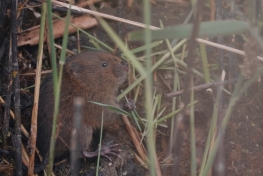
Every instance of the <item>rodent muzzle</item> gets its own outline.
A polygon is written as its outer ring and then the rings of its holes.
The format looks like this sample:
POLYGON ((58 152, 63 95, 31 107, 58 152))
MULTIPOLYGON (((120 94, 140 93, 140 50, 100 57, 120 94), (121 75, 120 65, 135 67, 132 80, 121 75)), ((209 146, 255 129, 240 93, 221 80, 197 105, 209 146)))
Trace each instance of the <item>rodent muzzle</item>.
POLYGON ((128 71, 129 70, 128 63, 124 60, 122 60, 121 63, 124 67, 125 71, 128 71))

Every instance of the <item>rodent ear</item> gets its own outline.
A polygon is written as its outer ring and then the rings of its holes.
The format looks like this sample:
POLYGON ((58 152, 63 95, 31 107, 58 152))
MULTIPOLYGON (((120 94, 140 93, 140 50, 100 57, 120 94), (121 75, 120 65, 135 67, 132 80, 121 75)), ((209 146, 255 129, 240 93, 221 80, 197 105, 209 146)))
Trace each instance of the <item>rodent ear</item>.
POLYGON ((83 65, 82 67, 79 63, 75 62, 72 62, 69 66, 70 74, 74 75, 78 75, 82 73, 81 72, 83 71, 83 65))

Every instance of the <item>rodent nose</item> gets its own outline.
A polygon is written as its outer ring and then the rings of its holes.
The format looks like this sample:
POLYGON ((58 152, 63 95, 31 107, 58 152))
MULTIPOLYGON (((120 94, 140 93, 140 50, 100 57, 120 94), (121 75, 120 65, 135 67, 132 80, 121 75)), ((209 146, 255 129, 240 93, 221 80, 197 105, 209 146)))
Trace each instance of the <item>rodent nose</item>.
POLYGON ((129 70, 128 63, 124 60, 122 60, 121 63, 121 65, 123 65, 124 70, 127 71, 129 70))

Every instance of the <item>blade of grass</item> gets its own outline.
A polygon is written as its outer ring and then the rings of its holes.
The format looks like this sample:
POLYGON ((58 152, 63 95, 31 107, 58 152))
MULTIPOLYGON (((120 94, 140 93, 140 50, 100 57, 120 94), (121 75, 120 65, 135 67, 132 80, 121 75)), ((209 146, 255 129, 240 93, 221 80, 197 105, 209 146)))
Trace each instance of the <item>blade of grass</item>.
POLYGON ((237 83, 233 94, 230 100, 230 102, 227 109, 226 113, 222 122, 220 126, 219 132, 215 142, 209 153, 209 155, 207 159, 206 166, 205 164, 203 175, 207 175, 209 171, 210 170, 217 152, 219 145, 219 144, 221 140, 222 133, 225 129, 231 113, 234 105, 239 98, 240 94, 241 85, 244 79, 242 75, 241 75, 237 83))
MULTIPOLYGON (((142 123, 144 123, 140 120, 142 119, 138 116, 138 114, 135 109, 131 111, 131 115, 133 118, 135 122, 137 127, 139 130, 140 131, 142 131, 140 126, 138 120, 142 123)), ((129 101, 127 97, 125 96, 126 103, 129 103, 129 101)))
POLYGON ((210 127, 206 143, 204 152, 201 165, 199 173, 199 176, 203 176, 204 175, 203 170, 204 172, 204 168, 207 162, 207 158, 208 156, 209 150, 211 143, 213 137, 215 133, 217 121, 218 111, 218 107, 216 106, 219 106, 215 103, 214 105, 212 118, 210 127))
POLYGON ((153 176, 157 175, 161 175, 161 173, 155 173, 160 169, 158 168, 157 170, 158 164, 155 163, 157 163, 156 152, 155 146, 154 131, 153 112, 152 97, 152 74, 151 70, 152 64, 152 60, 150 56, 151 52, 151 47, 149 46, 152 39, 151 36, 151 31, 148 26, 150 25, 151 19, 151 6, 149 1, 145 0, 144 3, 144 21, 147 26, 144 30, 145 31, 144 40, 146 46, 148 46, 146 49, 146 78, 144 84, 145 82, 145 105, 147 121, 147 128, 148 128, 146 136, 147 136, 147 144, 149 160, 148 166, 149 164, 150 175, 153 176))
POLYGON ((206 175, 211 167, 212 164, 215 156, 218 149, 220 140, 222 135, 222 132, 225 131, 227 124, 229 120, 230 116, 232 112, 233 107, 242 94, 248 89, 250 85, 258 79, 258 77, 262 75, 263 73, 263 68, 261 67, 253 74, 252 78, 251 78, 244 83, 242 87, 241 88, 242 81, 243 83, 244 78, 242 75, 240 76, 235 88, 233 95, 230 100, 228 107, 220 127, 219 133, 217 139, 216 139, 214 147, 212 148, 211 155, 209 155, 207 162, 207 164, 204 170, 204 174, 206 175))
POLYGON ((204 76, 205 82, 206 83, 210 82, 210 75, 208 61, 206 51, 206 46, 204 44, 200 43, 199 44, 200 48, 200 52, 202 61, 204 76))
MULTIPOLYGON (((168 39, 165 39, 166 44, 171 55, 174 63, 174 77, 173 90, 175 91, 180 89, 180 82, 178 69, 177 65, 178 66, 175 55, 174 56, 174 52, 172 52, 172 47, 168 39)), ((175 115, 174 115, 171 120, 171 125, 170 130, 171 128, 170 135, 170 141, 174 141, 172 139, 174 138, 174 134, 175 120, 175 115)), ((176 97, 173 97, 172 104, 172 112, 174 112, 176 107, 176 97)), ((170 143, 170 148, 175 144, 170 143)), ((161 25, 162 29, 164 27, 161 21, 161 25)))
MULTIPOLYGON (((196 156, 196 148, 195 131, 195 122, 194 109, 194 105, 193 103, 190 109, 191 113, 190 111, 190 129, 191 145, 191 168, 190 166, 191 170, 191 176, 196 176, 197 174, 196 156)), ((192 89, 191 94, 191 103, 195 102, 194 101, 194 92, 192 89)))
MULTIPOLYGON (((142 75, 126 89, 117 97, 117 100, 120 100, 122 98, 128 93, 142 81, 145 79, 146 75, 142 75)), ((166 59, 170 57, 170 52, 167 52, 164 56, 157 61, 151 68, 151 72, 152 72, 160 66, 166 59)), ((180 48, 187 40, 185 39, 181 41, 178 44, 172 48, 172 52, 174 52, 180 49, 180 48)), ((180 63, 185 63, 181 61, 180 63)), ((200 74, 202 75, 201 72, 200 74)))
MULTIPOLYGON (((200 28, 199 32, 197 36, 201 38, 206 37, 213 37, 227 35, 243 33, 247 31, 248 29, 248 23, 243 21, 231 20, 222 20, 220 21, 214 21, 204 22, 200 23, 200 28), (226 28, 222 28, 222 26, 229 26, 226 28)), ((156 30, 152 31, 152 38, 155 39, 163 39, 167 38, 172 39, 176 38, 179 39, 190 38, 190 36, 193 26, 193 24, 186 24, 184 25, 167 27, 163 29, 159 30, 156 30)), ((146 33, 142 30, 143 31, 139 31, 131 32, 128 36, 128 40, 142 40, 142 39, 145 34, 146 33)))
POLYGON ((100 159, 101 146, 102 140, 103 127, 104 115, 104 111, 102 111, 102 118, 101 123, 100 136, 99 145, 98 152, 98 156, 96 170, 96 176, 98 176, 99 165, 100 159))
MULTIPOLYGON (((48 173, 46 173, 50 176, 52 175, 53 164, 54 160, 54 155, 56 139, 57 128, 56 130, 57 125, 59 109, 60 97, 60 91, 62 80, 63 66, 65 62, 66 58, 66 53, 68 38, 68 29, 70 21, 71 9, 69 8, 67 12, 65 29, 63 37, 62 46, 62 50, 61 52, 59 65, 60 65, 58 78, 56 84, 54 84, 54 90, 55 102, 53 122, 52 129, 51 139, 50 146, 49 162, 48 173)), ((51 61, 55 63, 51 65, 54 70, 55 68, 52 66, 56 65, 56 61, 54 57, 51 61)), ((52 19, 48 19, 51 26, 50 25, 51 30, 53 25, 52 23, 52 19)), ((48 11, 49 16, 51 17, 51 11, 48 11)), ((53 39, 53 40, 50 39, 51 44, 53 41, 54 43, 53 37, 51 38, 53 39)), ((51 32, 50 35, 52 34, 53 35, 53 32, 51 32)), ((54 54, 56 53, 52 53, 52 55, 54 54)), ((54 82, 54 78, 53 78, 53 82, 54 82)), ((55 76, 56 78, 57 76, 57 75, 55 76)), ((71 1, 70 4, 71 6, 71 1)), ((53 75, 54 76, 55 72, 53 75)))
MULTIPOLYGON (((165 120, 169 119, 170 118, 179 113, 182 109, 183 108, 181 108, 177 110, 172 112, 172 113, 169 114, 159 119, 156 123, 158 124, 164 121, 165 120)), ((186 106, 189 107, 193 104, 195 104, 199 101, 195 101, 186 106)))
POLYGON ((88 101, 90 102, 98 105, 101 106, 105 107, 114 112, 118 114, 122 114, 127 116, 131 116, 131 114, 127 112, 122 109, 115 107, 114 106, 101 103, 92 101, 88 101))

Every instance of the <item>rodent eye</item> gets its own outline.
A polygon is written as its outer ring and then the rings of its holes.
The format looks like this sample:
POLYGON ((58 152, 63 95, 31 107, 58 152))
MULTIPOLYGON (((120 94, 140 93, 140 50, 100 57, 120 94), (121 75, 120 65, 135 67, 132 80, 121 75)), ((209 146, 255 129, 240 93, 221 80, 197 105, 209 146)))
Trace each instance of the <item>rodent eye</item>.
POLYGON ((107 67, 108 65, 108 63, 104 62, 103 64, 102 62, 102 67, 107 67))

